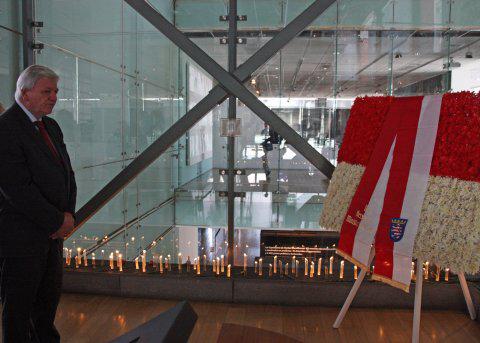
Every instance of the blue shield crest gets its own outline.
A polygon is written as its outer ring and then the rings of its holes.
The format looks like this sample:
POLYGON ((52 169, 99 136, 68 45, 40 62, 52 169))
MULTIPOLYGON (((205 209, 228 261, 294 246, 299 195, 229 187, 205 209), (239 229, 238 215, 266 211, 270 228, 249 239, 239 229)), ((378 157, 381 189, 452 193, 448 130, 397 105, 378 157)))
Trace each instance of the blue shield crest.
POLYGON ((389 232, 391 240, 394 242, 398 242, 399 241, 403 238, 406 226, 408 219, 396 218, 392 218, 389 232))

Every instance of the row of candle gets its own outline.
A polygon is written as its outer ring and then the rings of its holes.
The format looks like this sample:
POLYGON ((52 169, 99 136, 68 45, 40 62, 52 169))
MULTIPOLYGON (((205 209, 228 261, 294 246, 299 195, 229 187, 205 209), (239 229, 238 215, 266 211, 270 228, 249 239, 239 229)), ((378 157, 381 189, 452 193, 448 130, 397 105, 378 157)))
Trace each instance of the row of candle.
MULTIPOLYGON (((273 259, 273 264, 269 264, 269 276, 280 274, 288 275, 290 267, 288 262, 284 265, 275 255, 273 259)), ((220 256, 212 259, 212 271, 216 276, 225 273, 225 255, 220 256)), ((113 252, 109 254, 109 266, 111 270, 115 270, 115 259, 118 271, 123 271, 123 255, 116 251, 115 256, 113 252)), ((75 257, 75 267, 78 268, 83 264, 86 268, 88 266, 87 251, 77 247, 77 254, 75 257)), ((162 254, 158 258, 158 267, 161 274, 165 270, 172 271, 171 255, 167 255, 164 260, 162 254)), ((310 261, 304 257, 304 276, 313 278, 315 274, 315 261, 310 261)), ((292 256, 291 263, 291 273, 298 278, 300 262, 295 256, 292 256)), ((254 262, 254 273, 260 276, 263 276, 263 259, 254 262)), ((201 257, 196 257, 193 262, 193 268, 199 276, 201 273, 201 257)), ((334 258, 332 255, 329 259, 329 265, 324 267, 324 274, 332 275, 334 258)), ((429 280, 430 270, 430 262, 425 262, 423 269, 423 276, 425 280, 429 280)), ((146 272, 147 268, 146 257, 146 252, 144 249, 140 257, 141 260, 142 272, 146 272)), ((72 249, 64 249, 67 266, 71 265, 72 249)), ((322 257, 320 257, 317 264, 316 275, 321 277, 322 273, 322 257)), ((343 259, 340 263, 339 279, 344 279, 344 273, 345 263, 343 259)), ((182 254, 178 253, 178 271, 182 273, 182 254)), ((244 254, 243 269, 243 274, 246 275, 247 271, 247 254, 244 254)), ((411 278, 414 282, 416 280, 415 269, 415 263, 412 262, 411 278)), ((207 272, 207 256, 203 254, 203 271, 207 272)), ((435 281, 440 281, 440 267, 436 266, 435 281)), ((192 264, 189 255, 186 262, 187 272, 189 272, 192 264)), ((354 279, 358 279, 358 267, 354 265, 353 269, 354 279)), ((445 268, 444 281, 449 281, 449 268, 445 268)), ((95 253, 91 253, 91 260, 92 266, 96 265, 95 253)), ((231 265, 227 265, 227 277, 231 277, 231 265)), ((140 270, 138 256, 135 260, 135 269, 140 270)), ((374 265, 371 271, 373 273, 374 265)))

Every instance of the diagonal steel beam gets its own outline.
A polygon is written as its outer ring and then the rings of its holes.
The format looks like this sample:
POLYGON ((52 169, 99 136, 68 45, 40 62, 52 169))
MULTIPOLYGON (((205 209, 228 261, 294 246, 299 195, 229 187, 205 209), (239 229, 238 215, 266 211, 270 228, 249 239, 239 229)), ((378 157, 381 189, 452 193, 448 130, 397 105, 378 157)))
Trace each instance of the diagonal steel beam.
MULTIPOLYGON (((217 85, 196 105, 167 130, 153 143, 147 148, 85 204, 76 214, 76 229, 80 228, 84 223, 96 213, 130 182, 153 162, 216 105, 222 103, 228 96, 227 92, 217 85)), ((263 46, 234 72, 234 76, 243 82, 248 81, 253 73, 302 31, 331 5, 337 0, 317 0, 263 46)))
MULTIPOLYGON (((235 96, 239 99, 264 121, 271 125, 281 136, 314 166, 325 175, 330 178, 334 170, 334 166, 322 155, 309 144, 301 136, 264 104, 254 95, 233 75, 229 73, 215 61, 205 52, 195 44, 146 1, 130 0, 125 0, 130 6, 181 49, 199 65, 220 83, 231 95, 235 96)), ((324 6, 329 0, 322 1, 318 0, 315 2, 324 6)))

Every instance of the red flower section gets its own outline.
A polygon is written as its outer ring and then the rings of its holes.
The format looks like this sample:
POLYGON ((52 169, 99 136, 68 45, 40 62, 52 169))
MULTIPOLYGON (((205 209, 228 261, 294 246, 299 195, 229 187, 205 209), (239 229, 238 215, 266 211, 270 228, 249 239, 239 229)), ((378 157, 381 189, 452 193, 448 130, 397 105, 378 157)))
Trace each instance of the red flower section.
POLYGON ((475 181, 480 182, 480 94, 476 94, 471 92, 462 92, 458 93, 448 93, 443 96, 439 125, 431 169, 431 175, 438 176, 446 176, 471 181, 475 181))
POLYGON ((343 141, 338 156, 338 162, 344 162, 366 166, 372 153, 390 105, 392 97, 358 97, 355 101, 352 107, 346 128, 343 141))
MULTIPOLYGON (((443 96, 436 143, 432 162, 431 175, 438 176, 444 176, 466 180, 480 182, 480 94, 468 92, 448 93, 443 96)), ((338 162, 344 162, 366 166, 369 160, 393 97, 362 97, 356 99, 351 112, 338 158, 338 162)))

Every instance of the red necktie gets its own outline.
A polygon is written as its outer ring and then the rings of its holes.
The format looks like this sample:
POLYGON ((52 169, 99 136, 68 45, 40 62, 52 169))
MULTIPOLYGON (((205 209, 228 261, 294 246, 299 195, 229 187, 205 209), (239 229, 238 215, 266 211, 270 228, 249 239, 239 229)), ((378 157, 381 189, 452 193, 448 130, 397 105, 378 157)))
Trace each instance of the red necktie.
POLYGON ((39 130, 40 133, 43 139, 49 148, 50 150, 57 160, 59 162, 61 161, 58 153, 54 146, 52 141, 45 127, 45 125, 43 121, 34 121, 35 124, 39 130))

